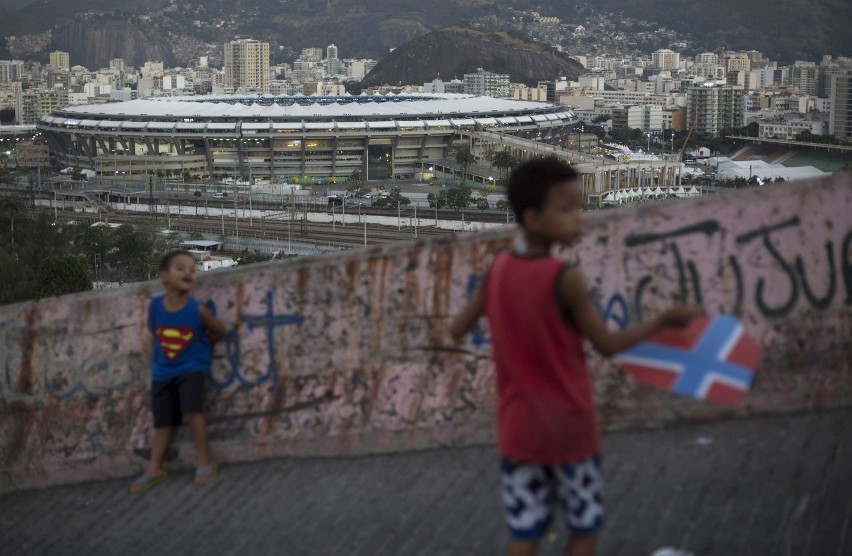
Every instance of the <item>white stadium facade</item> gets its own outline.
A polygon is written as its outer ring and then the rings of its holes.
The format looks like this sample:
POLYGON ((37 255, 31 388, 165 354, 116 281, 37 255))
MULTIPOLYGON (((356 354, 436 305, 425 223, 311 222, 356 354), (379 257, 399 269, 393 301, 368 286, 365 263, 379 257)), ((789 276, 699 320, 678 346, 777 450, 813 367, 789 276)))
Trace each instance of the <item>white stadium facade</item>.
POLYGON ((577 120, 571 110, 551 104, 455 94, 404 94, 400 95, 316 96, 201 96, 167 97, 55 109, 38 122, 57 164, 94 170, 99 176, 130 181, 145 181, 153 175, 191 175, 198 178, 251 177, 273 180, 295 177, 345 179, 359 171, 365 179, 411 178, 427 162, 450 158, 454 138, 477 131, 493 131, 560 146, 577 120))

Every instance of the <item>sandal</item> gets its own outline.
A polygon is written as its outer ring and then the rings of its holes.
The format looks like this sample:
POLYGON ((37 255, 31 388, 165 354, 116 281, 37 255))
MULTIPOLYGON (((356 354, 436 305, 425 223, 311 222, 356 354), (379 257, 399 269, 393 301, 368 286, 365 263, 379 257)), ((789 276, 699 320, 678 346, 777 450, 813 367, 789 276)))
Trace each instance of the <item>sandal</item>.
POLYGON ((166 481, 169 477, 168 472, 154 477, 142 475, 136 478, 131 485, 130 490, 131 494, 141 494, 166 481))
POLYGON ((218 475, 218 464, 212 464, 212 465, 196 469, 194 480, 195 484, 202 486, 206 485, 214 481, 218 475))

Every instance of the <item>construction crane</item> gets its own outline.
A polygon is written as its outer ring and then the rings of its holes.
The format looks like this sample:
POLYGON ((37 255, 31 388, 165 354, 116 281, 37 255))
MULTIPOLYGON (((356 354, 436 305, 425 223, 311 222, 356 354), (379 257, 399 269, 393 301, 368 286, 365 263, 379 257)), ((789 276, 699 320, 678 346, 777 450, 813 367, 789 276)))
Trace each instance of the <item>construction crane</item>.
POLYGON ((694 119, 684 142, 680 150, 677 161, 682 161, 684 152, 686 148, 688 142, 697 124, 699 118, 705 109, 699 108, 694 119))

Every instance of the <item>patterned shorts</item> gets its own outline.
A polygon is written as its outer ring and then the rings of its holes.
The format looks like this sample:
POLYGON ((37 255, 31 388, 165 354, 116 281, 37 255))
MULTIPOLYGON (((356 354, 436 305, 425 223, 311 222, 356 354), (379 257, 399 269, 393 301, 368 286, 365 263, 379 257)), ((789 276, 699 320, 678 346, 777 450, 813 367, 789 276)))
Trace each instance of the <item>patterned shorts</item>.
POLYGON ((604 509, 601 496, 602 482, 600 455, 595 455, 590 458, 569 464, 555 465, 543 465, 514 462, 503 458, 501 462, 503 474, 503 496, 506 520, 513 539, 522 540, 537 540, 546 532, 552 519, 553 509, 557 501, 563 509, 568 530, 578 533, 594 533, 602 527, 604 519, 604 509))

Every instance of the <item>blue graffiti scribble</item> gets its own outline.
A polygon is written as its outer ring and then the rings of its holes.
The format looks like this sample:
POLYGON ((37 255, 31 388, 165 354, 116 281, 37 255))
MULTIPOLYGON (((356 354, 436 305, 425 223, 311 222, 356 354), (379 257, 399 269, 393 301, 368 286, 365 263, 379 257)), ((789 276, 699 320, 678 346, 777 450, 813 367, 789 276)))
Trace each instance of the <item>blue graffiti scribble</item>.
MULTIPOLYGON (((274 340, 275 327, 302 324, 305 320, 303 316, 292 314, 274 314, 273 292, 269 290, 264 301, 266 305, 266 314, 258 315, 250 315, 244 314, 240 316, 240 322, 246 324, 249 331, 259 328, 266 330, 268 357, 269 361, 266 372, 255 380, 250 380, 241 373, 240 342, 236 329, 228 331, 225 341, 226 358, 231 371, 229 376, 224 380, 218 380, 211 373, 210 381, 215 388, 220 389, 226 388, 236 380, 242 385, 251 386, 259 385, 269 381, 273 384, 277 384, 278 380, 276 365, 276 344, 274 340)), ((207 302, 207 307, 215 314, 215 305, 212 300, 207 302)))
POLYGON ((625 299, 619 292, 610 297, 605 308, 596 300, 596 306, 606 326, 611 321, 615 323, 620 330, 627 328, 629 321, 629 312, 628 305, 625 299))
MULTIPOLYGON (((477 319, 471 335, 471 342, 476 347, 480 347, 491 343, 491 340, 484 331, 481 325, 481 319, 477 319)), ((472 297, 482 278, 480 274, 472 274, 469 278, 466 290, 467 300, 472 297)))
MULTIPOLYGON (((54 376, 46 380, 47 390, 53 395, 61 399, 68 399, 80 393, 88 397, 105 397, 114 391, 131 387, 138 380, 138 376, 134 369, 134 355, 122 356, 108 356, 98 355, 87 359, 78 366, 71 364, 65 371, 76 371, 75 376, 67 377, 77 381, 73 384, 66 384, 54 376), (98 389, 85 381, 92 373, 98 373, 109 378, 111 382, 98 389), (123 378, 120 373, 126 373, 123 378)), ((50 367, 54 367, 59 363, 55 363, 50 367)))

